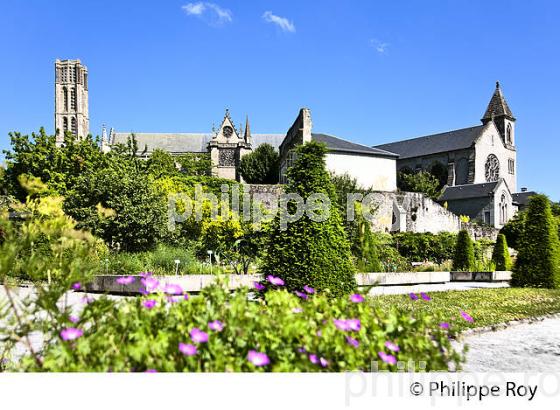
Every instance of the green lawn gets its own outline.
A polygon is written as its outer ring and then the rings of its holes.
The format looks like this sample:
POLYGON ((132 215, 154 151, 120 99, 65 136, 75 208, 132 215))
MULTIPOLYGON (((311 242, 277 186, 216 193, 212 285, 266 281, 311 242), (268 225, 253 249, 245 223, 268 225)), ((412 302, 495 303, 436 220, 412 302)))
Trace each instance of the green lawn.
POLYGON ((407 295, 391 295, 375 296, 370 298, 370 304, 386 307, 393 306, 400 310, 411 311, 424 311, 433 314, 443 322, 448 322, 455 330, 460 331, 470 328, 482 327, 525 318, 541 316, 560 312, 560 290, 539 289, 531 288, 501 288, 497 289, 481 289, 465 291, 428 292, 432 300, 428 301, 423 300, 418 293, 419 299, 414 301, 407 295), (461 315, 461 311, 465 311, 473 318, 475 322, 467 322, 461 315))

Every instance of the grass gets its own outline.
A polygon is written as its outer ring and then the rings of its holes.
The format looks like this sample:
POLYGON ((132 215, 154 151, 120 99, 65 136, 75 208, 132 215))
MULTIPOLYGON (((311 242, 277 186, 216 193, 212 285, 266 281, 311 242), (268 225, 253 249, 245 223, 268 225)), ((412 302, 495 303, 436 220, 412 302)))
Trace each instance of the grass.
POLYGON ((463 331, 467 329, 494 325, 510 321, 542 316, 555 313, 560 313, 560 290, 528 288, 501 288, 497 289, 482 289, 463 291, 434 292, 429 294, 431 301, 418 300, 412 301, 408 295, 383 295, 370 298, 370 304, 384 307, 391 306, 406 312, 422 311, 427 312, 437 317, 443 322, 448 322, 456 331, 463 331), (468 322, 461 317, 461 310, 466 312, 474 318, 474 322, 468 322))

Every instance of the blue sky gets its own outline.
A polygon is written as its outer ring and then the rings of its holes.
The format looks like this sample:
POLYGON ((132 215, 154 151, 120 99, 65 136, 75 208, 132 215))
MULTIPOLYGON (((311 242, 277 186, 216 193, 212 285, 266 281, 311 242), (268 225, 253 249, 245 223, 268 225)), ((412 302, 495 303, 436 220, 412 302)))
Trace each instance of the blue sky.
POLYGON ((370 145, 478 124, 498 80, 517 120, 519 184, 560 199, 560 185, 556 179, 560 141, 557 120, 560 109, 560 27, 557 23, 560 7, 556 1, 455 0, 451 1, 301 1, 283 0, 193 2, 169 0, 151 1, 93 1, 4 1, 0 5, 0 79, 0 150, 9 148, 8 132, 18 130, 26 134, 45 126, 48 132, 53 132, 54 59, 80 58, 89 68, 90 127, 93 134, 100 134, 102 122, 120 131, 183 132, 207 132, 222 120, 225 108, 229 108, 236 123, 242 122, 248 113, 254 133, 286 132, 301 106, 311 108, 315 130, 370 145))

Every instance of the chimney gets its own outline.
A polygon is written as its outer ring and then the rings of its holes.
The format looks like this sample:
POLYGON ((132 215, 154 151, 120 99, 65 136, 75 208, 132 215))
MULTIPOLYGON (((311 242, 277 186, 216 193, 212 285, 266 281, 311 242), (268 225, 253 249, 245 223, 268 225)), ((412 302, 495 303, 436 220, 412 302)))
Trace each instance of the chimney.
POLYGON ((521 192, 526 192, 529 190, 525 187, 522 187, 521 190, 521 192))

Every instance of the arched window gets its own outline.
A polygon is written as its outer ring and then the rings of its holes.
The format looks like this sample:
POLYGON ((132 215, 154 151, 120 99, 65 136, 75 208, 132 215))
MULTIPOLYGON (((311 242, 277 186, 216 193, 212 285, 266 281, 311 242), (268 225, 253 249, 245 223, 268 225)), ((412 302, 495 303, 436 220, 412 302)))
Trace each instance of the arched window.
POLYGON ((73 110, 76 110, 77 108, 77 101, 76 88, 73 88, 71 91, 71 106, 73 110))
POLYGON ((64 132, 68 131, 68 119, 69 118, 65 117, 63 119, 63 130, 64 132))
POLYGON ((71 120, 72 133, 75 135, 77 135, 77 121, 75 117, 74 116, 71 120))
POLYGON ((63 87, 63 103, 64 111, 68 111, 68 91, 67 87, 63 87))
POLYGON ((512 145, 513 145, 512 134, 512 129, 511 124, 509 124, 507 125, 506 136, 506 140, 507 144, 512 145))
POLYGON ((500 224, 504 226, 507 222, 508 218, 508 208, 507 201, 506 203, 507 198, 505 194, 502 194, 501 196, 499 208, 500 214, 500 224))

